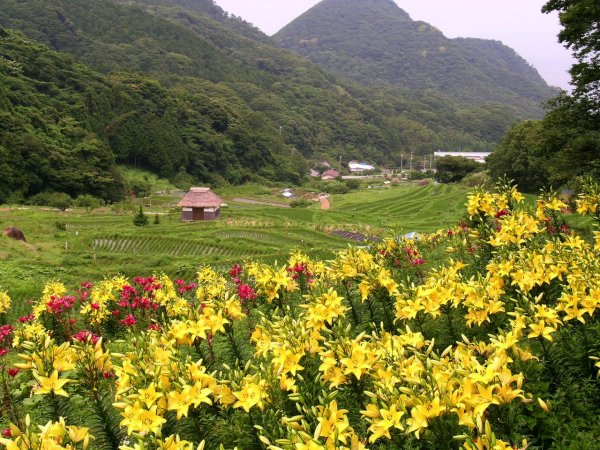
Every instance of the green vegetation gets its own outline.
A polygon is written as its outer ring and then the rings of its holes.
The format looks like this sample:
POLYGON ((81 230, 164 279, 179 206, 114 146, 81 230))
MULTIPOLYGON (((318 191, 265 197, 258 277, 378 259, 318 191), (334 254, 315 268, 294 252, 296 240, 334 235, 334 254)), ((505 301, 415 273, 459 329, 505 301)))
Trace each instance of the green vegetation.
POLYGON ((448 39, 436 28, 426 23, 414 21, 391 0, 324 0, 286 26, 275 35, 276 40, 284 47, 295 51, 321 66, 366 85, 388 85, 421 90, 426 89, 468 104, 480 105, 487 113, 484 117, 502 116, 512 108, 522 116, 542 115, 541 104, 558 93, 548 86, 535 69, 511 49, 496 41, 477 39, 448 39))
POLYGON ((447 183, 458 182, 464 179, 468 175, 479 170, 483 170, 483 165, 475 161, 459 156, 446 156, 438 159, 436 162, 436 180, 443 183, 447 183))
MULTIPOLYGON (((87 194, 108 202, 120 200, 127 192, 144 192, 145 184, 125 185, 118 165, 127 165, 157 173, 182 189, 194 184, 226 185, 268 180, 300 185, 310 162, 326 159, 367 159, 375 163, 397 166, 403 151, 425 154, 444 146, 472 149, 491 149, 515 119, 535 116, 534 108, 513 103, 501 95, 505 105, 476 100, 457 102, 447 90, 414 90, 393 86, 374 89, 346 82, 295 54, 277 47, 277 43, 239 18, 231 17, 211 1, 165 0, 65 0, 61 2, 5 0, 0 11, 0 167, 0 202, 18 202, 44 191, 63 192, 73 198, 87 194)), ((514 82, 529 92, 539 92, 538 88, 514 82)), ((518 67, 507 63, 512 73, 518 67)), ((461 59, 459 66, 471 66, 461 59)))
POLYGON ((320 210, 317 201, 307 208, 285 208, 234 202, 233 198, 245 197, 275 203, 282 201, 263 186, 249 187, 247 197, 241 188, 233 187, 218 193, 223 196, 228 206, 222 209, 222 219, 214 222, 181 223, 179 209, 174 207, 179 199, 168 194, 154 195, 141 201, 147 216, 160 214, 160 224, 137 227, 131 222, 141 205, 127 202, 90 211, 78 208, 62 211, 34 207, 22 208, 5 208, 0 211, 0 227, 14 225, 24 232, 28 243, 17 242, 2 235, 0 249, 0 287, 8 290, 12 298, 25 299, 37 296, 47 281, 61 280, 73 287, 86 278, 98 280, 106 276, 121 273, 127 276, 136 276, 161 271, 177 278, 192 278, 200 266, 207 263, 222 271, 235 263, 251 258, 268 262, 283 261, 291 250, 299 249, 315 257, 327 259, 333 256, 333 252, 354 242, 330 234, 335 230, 353 231, 368 236, 389 236, 395 233, 434 231, 440 227, 454 225, 460 218, 467 193, 466 189, 456 186, 432 184, 428 186, 405 185, 384 189, 363 189, 347 194, 338 194, 331 196, 331 210, 320 210))
POLYGON ((144 226, 148 225, 149 221, 148 217, 144 214, 142 206, 140 206, 138 212, 134 217, 132 221, 132 223, 136 226, 144 226))

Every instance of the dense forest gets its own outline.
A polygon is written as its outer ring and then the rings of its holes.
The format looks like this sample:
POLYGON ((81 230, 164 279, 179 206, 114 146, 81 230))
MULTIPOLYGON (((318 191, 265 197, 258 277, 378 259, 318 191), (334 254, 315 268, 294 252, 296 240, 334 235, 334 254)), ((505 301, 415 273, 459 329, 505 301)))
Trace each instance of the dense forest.
POLYGON ((478 39, 448 39, 438 29, 424 22, 415 21, 392 0, 323 0, 277 33, 274 37, 282 46, 298 53, 342 76, 346 76, 363 84, 398 86, 413 89, 437 91, 461 102, 472 104, 496 103, 515 107, 523 113, 541 115, 543 102, 556 95, 559 91, 549 87, 536 70, 510 48, 497 41, 478 39))
POLYGON ((1 103, 0 151, 3 177, 0 183, 0 202, 15 201, 46 191, 66 192, 70 195, 91 194, 110 201, 125 194, 117 164, 140 166, 176 181, 188 183, 241 183, 262 178, 300 184, 310 162, 325 158, 366 159, 379 164, 398 165, 402 153, 428 154, 440 148, 480 150, 492 150, 514 121, 538 117, 534 107, 498 101, 459 101, 446 91, 387 85, 371 87, 334 75, 298 55, 277 46, 276 42, 242 19, 229 15, 210 0, 64 0, 58 3, 41 0, 5 0, 0 11, 0 88, 3 92, 1 103))

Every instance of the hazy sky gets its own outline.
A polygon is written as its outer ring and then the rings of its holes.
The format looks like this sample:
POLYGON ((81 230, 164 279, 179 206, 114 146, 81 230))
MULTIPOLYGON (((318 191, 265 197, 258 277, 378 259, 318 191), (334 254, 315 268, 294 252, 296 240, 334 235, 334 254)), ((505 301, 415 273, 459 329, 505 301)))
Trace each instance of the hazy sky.
MULTIPOLYGON (((499 40, 516 50, 519 54, 535 67, 549 84, 568 89, 570 77, 567 71, 573 63, 570 52, 558 43, 557 35, 560 29, 557 14, 542 14, 541 9, 546 0, 395 0, 400 7, 410 14, 413 19, 425 21, 438 28, 448 37, 475 37, 499 40)), ((311 7, 320 0, 214 0, 217 4, 230 13, 241 17, 271 35, 311 7)))

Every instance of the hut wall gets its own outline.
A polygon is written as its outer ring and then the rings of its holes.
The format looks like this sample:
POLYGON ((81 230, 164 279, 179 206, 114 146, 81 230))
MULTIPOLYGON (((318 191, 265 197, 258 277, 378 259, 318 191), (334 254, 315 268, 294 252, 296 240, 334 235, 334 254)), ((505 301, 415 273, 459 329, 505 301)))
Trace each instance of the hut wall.
POLYGON ((220 215, 220 208, 205 208, 204 211, 204 220, 214 220, 219 219, 220 215))
POLYGON ((183 209, 182 207, 182 213, 181 217, 182 221, 190 221, 194 220, 193 217, 193 209, 184 207, 183 209))
POLYGON ((193 208, 193 212, 192 219, 194 221, 200 221, 205 220, 204 213, 204 208, 193 208))
POLYGON ((216 220, 220 218, 220 208, 188 208, 184 207, 182 210, 182 215, 181 217, 183 221, 197 221, 216 220))

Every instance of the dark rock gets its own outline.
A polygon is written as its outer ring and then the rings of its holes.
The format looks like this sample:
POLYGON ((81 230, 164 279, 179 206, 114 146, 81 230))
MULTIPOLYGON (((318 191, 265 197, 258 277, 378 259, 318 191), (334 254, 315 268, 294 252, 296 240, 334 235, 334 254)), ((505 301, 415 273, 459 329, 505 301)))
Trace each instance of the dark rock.
POLYGON ((3 232, 4 235, 14 239, 26 242, 25 236, 24 235, 22 231, 17 228, 13 226, 11 226, 4 229, 3 232))

